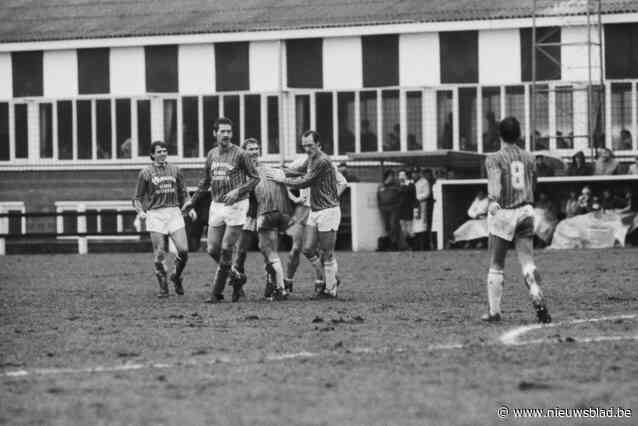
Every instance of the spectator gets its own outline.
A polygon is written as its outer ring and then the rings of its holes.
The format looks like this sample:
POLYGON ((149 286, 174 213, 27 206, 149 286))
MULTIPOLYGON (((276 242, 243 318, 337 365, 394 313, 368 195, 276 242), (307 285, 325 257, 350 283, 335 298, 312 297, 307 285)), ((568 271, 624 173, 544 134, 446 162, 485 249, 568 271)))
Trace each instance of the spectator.
POLYGON ((581 151, 579 151, 572 156, 572 162, 569 166, 567 172, 567 176, 587 176, 592 175, 592 171, 591 166, 586 162, 584 153, 581 151))
POLYGON ((578 214, 583 214, 588 213, 592 211, 592 205, 593 201, 591 193, 589 186, 584 186, 581 191, 581 194, 578 199, 578 214))
POLYGON ((633 175, 638 175, 638 156, 636 156, 634 160, 634 163, 629 166, 627 175, 628 174, 633 175))
POLYGON ((549 177, 555 175, 555 171, 544 159, 543 155, 538 155, 535 157, 536 171, 538 177, 549 177))
POLYGON ((416 196, 415 185, 408 177, 406 170, 402 169, 398 173, 399 184, 401 189, 400 194, 399 216, 401 229, 401 237, 399 249, 403 250, 408 248, 407 239, 413 237, 412 227, 414 212, 414 208, 416 205, 416 196))
POLYGON ((345 161, 338 164, 338 170, 343 176, 347 182, 359 182, 359 180, 356 175, 350 172, 347 168, 347 164, 345 161))
POLYGON ((620 140, 619 144, 616 148, 616 149, 621 150, 631 150, 633 145, 631 132, 630 131, 626 129, 622 129, 620 133, 620 140))
POLYGON ((594 175, 611 175, 618 174, 619 170, 619 165, 618 161, 614 157, 613 152, 608 148, 605 147, 601 149, 599 157, 595 163, 594 175))
POLYGON ((377 137, 375 132, 371 130, 369 120, 361 120, 361 151, 366 152, 377 151, 377 137))
POLYGON ((417 202, 417 207, 415 208, 414 223, 413 230, 415 234, 417 250, 424 250, 428 246, 427 233, 428 229, 427 217, 427 202, 431 195, 431 190, 430 183, 426 177, 425 169, 414 171, 413 178, 415 181, 415 190, 417 202))
POLYGON ((565 204, 565 216, 568 218, 575 216, 579 214, 579 203, 576 191, 569 191, 569 197, 565 204))
POLYGON ((425 210, 426 218, 426 239, 427 249, 430 250, 434 248, 434 243, 432 237, 432 227, 433 209, 435 201, 433 194, 434 186, 436 179, 432 170, 432 169, 427 168, 423 170, 423 175, 428 182, 430 186, 429 196, 426 199, 426 212, 425 210))
POLYGON ((382 218, 386 234, 389 239, 389 249, 397 249, 399 246, 401 232, 399 218, 400 188, 396 179, 396 173, 392 170, 385 170, 383 177, 383 183, 378 187, 377 194, 377 199, 378 205, 382 218))
POLYGON ((600 201, 600 205, 602 210, 609 210, 622 209, 626 204, 625 200, 615 196, 609 188, 604 188, 602 194, 602 196, 600 201))
POLYGON ((546 193, 541 192, 537 201, 535 204, 534 213, 534 232, 543 243, 544 246, 550 243, 555 228, 558 220, 555 208, 553 204, 546 193))
POLYGON ((467 212, 470 219, 464 223, 454 231, 453 236, 452 244, 456 244, 465 241, 466 243, 464 248, 469 248, 474 244, 476 248, 484 248, 483 239, 488 238, 487 221, 487 215, 489 200, 484 191, 479 191, 467 212))

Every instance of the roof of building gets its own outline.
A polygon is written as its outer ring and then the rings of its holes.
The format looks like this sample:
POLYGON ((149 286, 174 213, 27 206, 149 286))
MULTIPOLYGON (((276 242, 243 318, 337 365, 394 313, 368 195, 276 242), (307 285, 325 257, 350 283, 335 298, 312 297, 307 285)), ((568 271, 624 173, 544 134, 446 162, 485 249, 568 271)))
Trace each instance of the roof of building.
MULTIPOLYGON (((531 17, 533 0, 3 0, 0 9, 0 43, 115 37, 263 31, 366 25, 498 19, 531 17)), ((585 14, 587 0, 538 0, 537 13, 542 16, 585 14)), ((602 2, 603 13, 621 13, 638 12, 638 0, 606 0, 602 2)))

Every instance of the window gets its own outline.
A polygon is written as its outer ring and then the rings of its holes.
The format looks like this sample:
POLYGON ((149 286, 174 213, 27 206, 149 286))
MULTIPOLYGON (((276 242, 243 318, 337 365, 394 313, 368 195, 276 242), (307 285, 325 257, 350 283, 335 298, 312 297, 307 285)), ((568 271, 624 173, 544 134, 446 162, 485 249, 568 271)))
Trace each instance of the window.
POLYGON ((441 83, 478 83, 478 31, 455 31, 453 32, 439 32, 440 50, 440 61, 441 83))
POLYGON ((9 115, 9 104, 5 102, 6 103, 0 103, 0 161, 5 161, 10 160, 10 154, 9 115))
POLYGON ((279 100, 277 96, 268 96, 267 101, 267 106, 268 138, 268 153, 273 154, 279 154, 279 100))
POLYGON ((245 138, 254 138, 261 142, 261 99, 260 95, 245 95, 244 100, 245 106, 244 110, 245 112, 244 116, 245 130, 244 134, 245 138))
POLYGON ((532 90, 530 101, 530 112, 530 117, 532 114, 533 109, 534 111, 536 127, 531 129, 532 134, 530 139, 532 142, 532 150, 545 150, 549 149, 549 99, 548 86, 544 85, 538 85, 536 88, 536 93, 535 97, 532 90))
POLYGON ((295 142, 297 153, 302 153, 303 149, 301 145, 301 136, 305 131, 310 129, 310 95, 295 95, 295 133, 296 137, 295 142))
POLYGON ((52 122, 53 116, 51 103, 41 103, 39 106, 39 136, 40 158, 53 158, 53 127, 52 122))
POLYGON ((292 39, 286 41, 287 77, 288 87, 293 88, 323 88, 323 42, 321 38, 313 38, 311 39, 292 39))
POLYGON ((178 151, 177 146, 177 99, 163 99, 163 105, 164 141, 168 146, 168 155, 177 155, 178 151))
POLYGON ((445 90, 443 91, 437 91, 437 148, 449 150, 453 149, 453 128, 452 91, 445 90))
POLYGON ((202 122, 204 139, 204 155, 207 155, 208 151, 216 145, 216 141, 213 126, 219 115, 219 98, 216 96, 204 96, 203 99, 203 124, 202 122))
POLYGON ((374 152, 378 150, 377 123, 377 91, 364 91, 360 93, 361 136, 360 137, 362 152, 374 152))
POLYGON ((355 96, 354 92, 342 92, 337 95, 338 103, 338 154, 345 154, 351 152, 355 152, 355 96))
POLYGON ((146 88, 147 92, 156 92, 173 93, 178 91, 178 54, 176 45, 165 45, 163 46, 145 46, 145 53, 146 77, 146 88))
POLYGON ((605 95, 604 90, 605 90, 604 86, 592 86, 591 91, 590 112, 591 122, 594 124, 590 138, 589 145, 590 148, 592 141, 595 147, 601 147, 605 146, 605 139, 604 120, 603 120, 605 113, 604 109, 605 95))
MULTIPOLYGON (((249 42, 234 42, 230 43, 215 43, 215 67, 216 87, 217 91, 226 91, 249 90, 249 42)), ((239 133, 234 136, 239 138, 239 133)))
POLYGON ((79 94, 94 94, 109 93, 110 89, 109 78, 109 48, 97 48, 93 49, 77 49, 78 71, 78 88, 79 94))
POLYGON ((151 136, 151 131, 150 100, 137 100, 138 139, 138 152, 139 156, 147 156, 150 154, 151 136))
POLYGON ((239 145, 241 136, 240 131, 241 126, 242 126, 240 114, 240 99, 239 95, 227 95, 223 97, 223 115, 228 118, 233 122, 232 131, 233 129, 233 136, 232 140, 234 143, 239 145))
POLYGON ((632 130, 632 91, 630 83, 611 83, 611 138, 613 150, 631 150, 633 145, 632 130))
POLYGON ((386 90, 382 92, 382 117, 383 151, 396 151, 400 150, 401 131, 400 126, 399 95, 399 90, 386 90))
POLYGON ((573 92, 571 87, 557 87, 555 91, 556 141, 556 149, 573 149, 573 144, 574 129, 573 120, 573 92))
POLYGON ((14 104, 15 152, 15 159, 24 159, 28 158, 28 112, 26 104, 14 104))
POLYGON ((622 24, 605 24, 604 27, 605 66, 606 78, 611 79, 615 79, 638 78, 638 23, 624 23, 622 24))
MULTIPOLYGON (((4 209, 8 215, 7 219, 8 223, 8 234, 13 235, 26 234, 26 219, 23 215, 26 211, 24 201, 5 201, 0 203, 0 207, 4 209)), ((5 220, 4 218, 0 218, 0 219, 5 220)))
POLYGON ((77 131, 78 159, 92 159, 92 125, 91 100, 80 100, 76 102, 77 131))
POLYGON ((505 116, 515 116, 519 121, 521 129, 521 138, 518 144, 522 148, 524 148, 525 132, 525 90, 524 86, 509 86, 505 88, 505 116))
POLYGON ((482 89, 482 111, 483 151, 486 152, 494 152, 500 149, 500 141, 498 133, 498 122, 501 116, 500 107, 500 87, 486 87, 482 89))
POLYGON ((11 52, 12 64, 13 88, 13 97, 43 96, 43 51, 28 51, 26 52, 11 52))
POLYGON ((109 159, 113 158, 112 143, 112 128, 111 105, 111 101, 107 99, 100 99, 95 101, 96 103, 96 133, 97 159, 109 159))
POLYGON ((333 122, 333 95, 331 92, 325 93, 320 92, 315 94, 316 128, 320 136, 323 151, 329 155, 332 155, 334 151, 333 122))
POLYGON ((459 139, 459 145, 461 150, 477 152, 477 89, 472 87, 473 88, 459 88, 459 139))
POLYGON ((399 84, 399 43, 398 35, 397 34, 385 35, 362 36, 362 57, 363 87, 371 87, 396 86, 399 84))
POLYGON ((198 106, 198 97, 182 97, 182 129, 183 151, 183 156, 186 158, 198 157, 199 143, 199 129, 198 106))
POLYGON ((132 157, 131 137, 132 133, 131 112, 131 101, 128 99, 117 99, 115 104, 116 124, 116 140, 117 154, 118 158, 129 159, 132 157))
MULTIPOLYGON (((535 53, 536 57, 536 81, 551 80, 561 80, 561 46, 538 46, 538 44, 551 43, 561 43, 561 32, 560 27, 536 27, 536 34, 537 48, 535 53)), ((521 49, 521 65, 522 81, 532 81, 532 28, 522 28, 520 31, 521 49)))
POLYGON ((419 150, 423 149, 422 124, 422 93, 419 91, 411 91, 406 93, 407 119, 407 150, 419 150))

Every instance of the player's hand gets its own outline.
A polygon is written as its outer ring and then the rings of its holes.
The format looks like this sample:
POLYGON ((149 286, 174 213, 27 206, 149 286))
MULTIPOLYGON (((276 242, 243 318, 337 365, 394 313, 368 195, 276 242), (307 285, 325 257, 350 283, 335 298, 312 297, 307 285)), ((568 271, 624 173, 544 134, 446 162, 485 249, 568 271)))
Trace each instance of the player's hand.
POLYGON ((138 216, 140 220, 146 220, 147 216, 147 212, 143 211, 142 211, 138 213, 138 216))
POLYGON ((198 215, 197 214, 195 210, 196 209, 190 209, 187 214, 191 219, 193 221, 197 220, 198 215))
POLYGON ((236 189, 234 189, 225 194, 222 198, 223 202, 228 205, 233 204, 238 201, 239 197, 239 191, 236 189))
POLYGON ((493 201, 489 203, 488 210, 489 215, 493 215, 501 208, 499 204, 497 202, 493 201))
POLYGON ((282 183, 284 182, 285 178, 282 177, 282 172, 281 170, 273 169, 269 169, 265 171, 265 174, 266 178, 275 182, 282 183))
POLYGON ((183 204, 182 209, 181 209, 183 213, 188 213, 190 209, 191 210, 193 209, 193 205, 191 200, 190 200, 183 204))

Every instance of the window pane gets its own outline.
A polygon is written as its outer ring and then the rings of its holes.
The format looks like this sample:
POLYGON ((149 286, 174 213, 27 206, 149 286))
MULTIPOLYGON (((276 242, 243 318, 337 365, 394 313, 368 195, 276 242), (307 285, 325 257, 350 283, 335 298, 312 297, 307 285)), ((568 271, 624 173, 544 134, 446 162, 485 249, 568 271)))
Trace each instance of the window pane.
POLYGON ((556 131, 556 149, 569 149, 573 148, 573 93, 571 87, 557 87, 555 95, 556 131))
POLYGON ((177 101, 174 99, 165 99, 163 102, 164 133, 164 140, 168 146, 168 155, 177 155, 177 101))
POLYGON ((452 101, 452 91, 437 91, 437 149, 453 149, 453 124, 452 101))
POLYGON ((295 144, 297 153, 302 153, 303 151, 301 144, 301 136, 305 131, 310 129, 310 95, 297 95, 295 98, 295 123, 296 135, 295 144))
POLYGON ((77 216, 76 212, 74 212, 68 211, 64 213, 71 213, 63 216, 63 232, 66 233, 73 233, 77 232, 77 216))
POLYGON ((110 48, 93 48, 89 49, 77 49, 78 75, 78 90, 80 94, 109 93, 110 86, 109 81, 110 57, 110 48))
POLYGON ((112 143, 111 100, 96 100, 96 126, 97 148, 97 159, 108 159, 112 158, 112 143))
POLYGON ((399 86, 399 38, 397 34, 389 34, 387 35, 373 35, 361 37, 362 53, 363 71, 363 87, 399 86))
POLYGON ((148 92, 178 92, 178 47, 175 45, 165 45, 163 46, 145 46, 146 88, 148 92))
POLYGON ((478 53, 479 49, 478 36, 478 31, 455 31, 451 32, 439 32, 441 83, 478 83, 478 53))
POLYGON ((366 91, 360 93, 360 104, 361 126, 361 152, 374 152, 378 150, 377 123, 377 91, 366 91))
MULTIPOLYGON (((230 42, 226 43, 214 43, 215 55, 215 63, 216 91, 222 91, 249 90, 250 83, 249 72, 249 42, 230 42)), ((234 133, 235 138, 239 138, 239 133, 234 133)), ((226 112, 225 116, 232 119, 226 112)))
POLYGON ((137 216, 136 212, 132 212, 128 211, 130 212, 122 212, 120 213, 122 217, 123 227, 122 231, 127 232, 136 232, 136 229, 134 223, 137 216))
POLYGON ((477 107, 476 102, 477 90, 474 88, 459 88, 459 122, 460 126, 459 131, 459 145, 461 150, 470 151, 477 151, 477 107))
POLYGON ((9 210, 8 213, 9 214, 8 221, 9 228, 7 233, 14 235, 18 234, 22 234, 22 211, 18 210, 9 210))
MULTIPOLYGON (((352 153, 355 152, 355 96, 354 92, 338 93, 338 113, 339 145, 338 149, 340 154, 352 153)), ((330 108, 330 112, 332 112, 332 108, 330 108)))
POLYGON ((605 146, 605 132, 603 124, 603 118, 605 114, 604 101, 605 103, 604 86, 592 86, 591 91, 590 115, 592 126, 589 145, 590 148, 593 141, 595 147, 601 147, 605 146))
POLYGON ((199 133, 198 106, 198 97, 182 97, 182 122, 183 154, 184 158, 189 158, 198 157, 199 133))
POLYGON ((632 126, 632 114, 631 87, 631 83, 617 83, 611 85, 611 126, 612 150, 628 150, 632 149, 632 135, 630 130, 632 126))
POLYGON ((137 100, 138 142, 138 156, 147 156, 150 154, 151 134, 150 104, 150 100, 137 100))
POLYGON ((39 134, 40 158, 53 158, 53 138, 52 115, 52 104, 48 103, 39 104, 39 134))
POLYGON ((482 89, 482 93, 483 135, 483 152, 492 152, 497 151, 500 147, 500 143, 498 133, 498 120, 501 114, 500 109, 500 89, 497 87, 488 87, 482 89))
POLYGON ((260 95, 245 95, 245 113, 244 117, 245 127, 245 133, 244 131, 245 138, 255 138, 261 142, 261 104, 260 106, 261 99, 260 95))
POLYGON ((534 95, 532 91, 530 102, 533 102, 535 107, 535 127, 531 129, 532 133, 532 150, 545 150, 549 149, 549 132, 548 87, 545 85, 538 85, 536 88, 536 95, 534 95))
POLYGON ((57 101, 57 126, 58 148, 58 155, 59 159, 73 159, 73 108, 72 101, 57 101))
POLYGON ((329 155, 333 155, 333 100, 332 93, 316 93, 315 99, 316 105, 316 129, 320 135, 323 151, 329 155))
POLYGON ((117 232, 117 210, 103 210, 100 212, 101 222, 101 232, 105 234, 113 234, 117 232))
POLYGON ((268 106, 268 153, 275 154, 279 154, 279 105, 277 96, 269 96, 267 100, 268 106))
POLYGON ((88 159, 92 158, 92 126, 91 105, 91 101, 85 100, 81 100, 76 102, 77 116, 77 133, 78 155, 78 159, 88 159))
POLYGON ((215 137, 213 133, 213 126, 219 115, 219 100, 217 96, 205 96, 203 99, 203 124, 202 122, 204 138, 204 156, 207 155, 208 151, 214 147, 216 143, 215 137))
POLYGON ((382 121, 383 147, 383 151, 396 151, 400 150, 400 131, 399 94, 399 90, 387 90, 382 92, 382 112, 383 116, 382 121))
POLYGON ((506 116, 515 116, 519 121, 521 129, 521 139, 519 143, 520 147, 524 148, 525 116, 525 90, 524 86, 510 86, 506 88, 506 98, 505 100, 506 116))
POLYGON ((93 209, 87 209, 86 211, 86 215, 87 233, 97 233, 98 227, 97 228, 98 218, 98 211, 93 209))
POLYGON ((15 142, 15 158, 25 159, 28 158, 28 135, 27 104, 16 104, 14 108, 15 142))
POLYGON ((9 132, 9 103, 0 103, 0 161, 5 161, 10 159, 9 132))
POLYGON ((131 159, 131 101, 128 99, 116 99, 116 139, 118 158, 131 159))
POLYGON ((286 49, 287 79, 288 87, 295 88, 321 88, 323 84, 323 62, 322 58, 323 52, 323 38, 313 38, 311 39, 294 39, 286 40, 286 49))
POLYGON ((230 119, 233 123, 232 129, 233 133, 232 142, 239 145, 240 131, 241 126, 240 117, 240 102, 239 95, 228 95, 223 97, 224 116, 230 119))
POLYGON ((39 96, 43 95, 43 51, 25 51, 23 52, 11 52, 12 64, 13 97, 39 96))
POLYGON ((407 92, 407 97, 406 101, 407 107, 407 125, 408 129, 407 140, 407 146, 408 150, 420 150, 423 148, 422 135, 422 93, 417 91, 412 92, 407 92))

